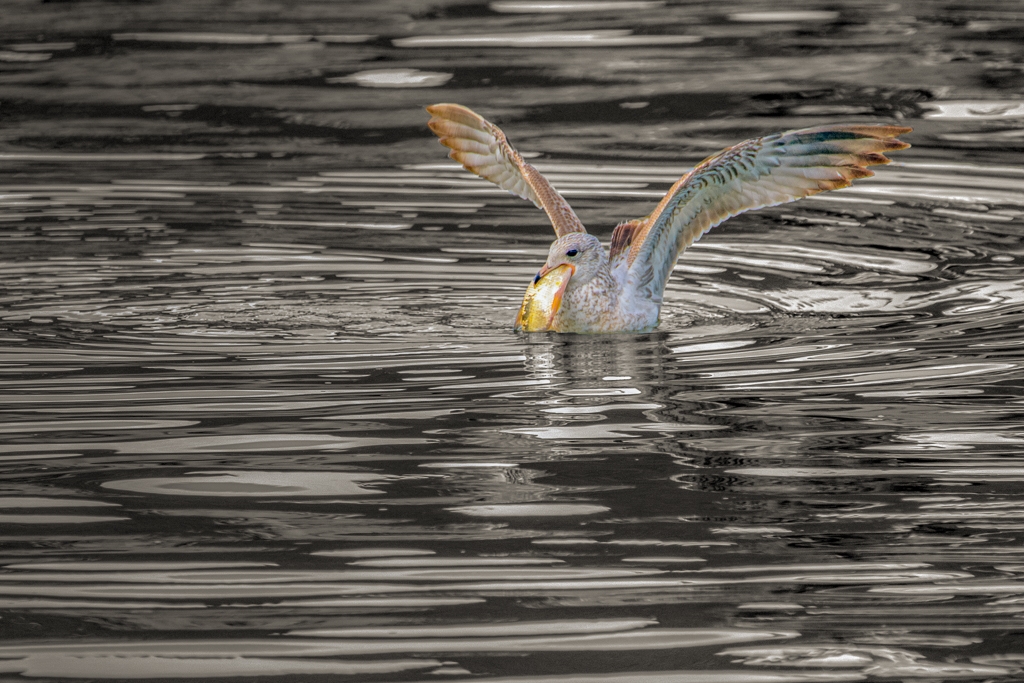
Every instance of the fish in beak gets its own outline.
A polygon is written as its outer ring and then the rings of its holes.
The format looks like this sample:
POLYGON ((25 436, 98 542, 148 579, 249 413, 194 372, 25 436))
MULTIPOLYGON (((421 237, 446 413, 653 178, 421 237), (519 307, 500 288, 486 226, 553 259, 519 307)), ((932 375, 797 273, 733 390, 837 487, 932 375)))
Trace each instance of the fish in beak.
POLYGON ((575 269, 571 264, 561 264, 550 268, 545 265, 539 272, 527 289, 515 322, 515 331, 532 332, 551 330, 554 318, 561 305, 564 292, 575 269))

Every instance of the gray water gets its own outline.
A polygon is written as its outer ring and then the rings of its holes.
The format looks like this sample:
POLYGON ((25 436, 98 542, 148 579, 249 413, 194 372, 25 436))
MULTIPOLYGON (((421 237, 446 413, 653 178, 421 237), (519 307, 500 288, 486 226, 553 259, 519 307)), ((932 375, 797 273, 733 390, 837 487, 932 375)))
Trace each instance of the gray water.
POLYGON ((1024 10, 1017 1, 805 3, 792 12, 764 2, 372 2, 6 2, 0 24, 0 668, 9 680, 277 680, 766 683, 875 680, 1020 681, 1024 676, 1024 272, 1024 10), (907 123, 913 148, 854 188, 732 219, 686 253, 674 273, 658 331, 640 335, 516 335, 510 328, 523 291, 553 236, 542 212, 457 168, 426 128, 425 104, 462 102, 498 122, 604 240, 618 220, 644 215, 679 176, 708 153, 755 135, 833 121, 907 123))

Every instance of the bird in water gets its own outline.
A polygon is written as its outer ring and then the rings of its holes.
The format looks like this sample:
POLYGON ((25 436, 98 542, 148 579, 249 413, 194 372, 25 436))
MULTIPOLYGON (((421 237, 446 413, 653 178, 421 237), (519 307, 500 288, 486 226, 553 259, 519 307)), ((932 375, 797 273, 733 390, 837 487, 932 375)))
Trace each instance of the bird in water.
POLYGON ((790 131, 744 141, 710 156, 677 181, 648 216, 620 223, 613 231, 608 254, 598 239, 587 231, 567 202, 538 170, 524 161, 499 128, 462 105, 443 103, 426 107, 431 116, 428 125, 450 151, 449 156, 477 175, 533 203, 547 213, 557 237, 549 249, 547 260, 528 288, 514 326, 520 332, 548 331, 578 333, 645 332, 657 327, 663 293, 679 254, 710 229, 742 212, 785 203, 822 192, 849 186, 856 179, 874 175, 866 166, 890 163, 884 153, 910 147, 896 137, 911 131, 909 127, 878 125, 827 125, 790 131))

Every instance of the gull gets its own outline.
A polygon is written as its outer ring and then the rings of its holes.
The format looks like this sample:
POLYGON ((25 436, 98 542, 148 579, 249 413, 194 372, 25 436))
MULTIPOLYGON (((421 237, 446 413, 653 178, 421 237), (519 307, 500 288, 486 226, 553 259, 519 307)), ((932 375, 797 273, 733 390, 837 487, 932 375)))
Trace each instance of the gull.
POLYGON ((513 329, 524 332, 549 331, 575 333, 647 332, 657 327, 664 290, 680 253, 710 229, 738 214, 849 186, 856 179, 874 175, 866 166, 890 163, 884 153, 910 147, 896 137, 912 131, 909 127, 885 125, 826 125, 784 132, 747 140, 709 156, 676 182, 648 216, 620 223, 613 231, 608 254, 597 237, 588 233, 571 207, 546 178, 511 146, 502 130, 471 110, 458 104, 442 103, 426 107, 431 117, 427 125, 450 150, 449 156, 469 171, 522 198, 528 199, 547 213, 556 234, 546 260, 526 292, 513 329))

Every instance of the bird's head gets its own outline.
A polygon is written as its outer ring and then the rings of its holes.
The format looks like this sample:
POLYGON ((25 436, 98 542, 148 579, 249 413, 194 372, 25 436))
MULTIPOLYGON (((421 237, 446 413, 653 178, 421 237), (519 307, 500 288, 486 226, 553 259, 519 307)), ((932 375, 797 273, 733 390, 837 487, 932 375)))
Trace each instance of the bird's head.
POLYGON ((515 329, 525 331, 539 331, 550 330, 555 316, 561 306, 563 296, 565 292, 587 283, 597 275, 605 258, 603 248, 597 238, 587 233, 569 233, 560 237, 551 244, 547 260, 528 288, 516 320, 515 329))
POLYGON ((605 257, 603 248, 597 238, 587 233, 576 232, 563 235, 552 243, 546 262, 538 273, 536 278, 543 278, 549 272, 562 266, 569 266, 572 271, 567 288, 574 288, 587 283, 597 275, 605 257))

